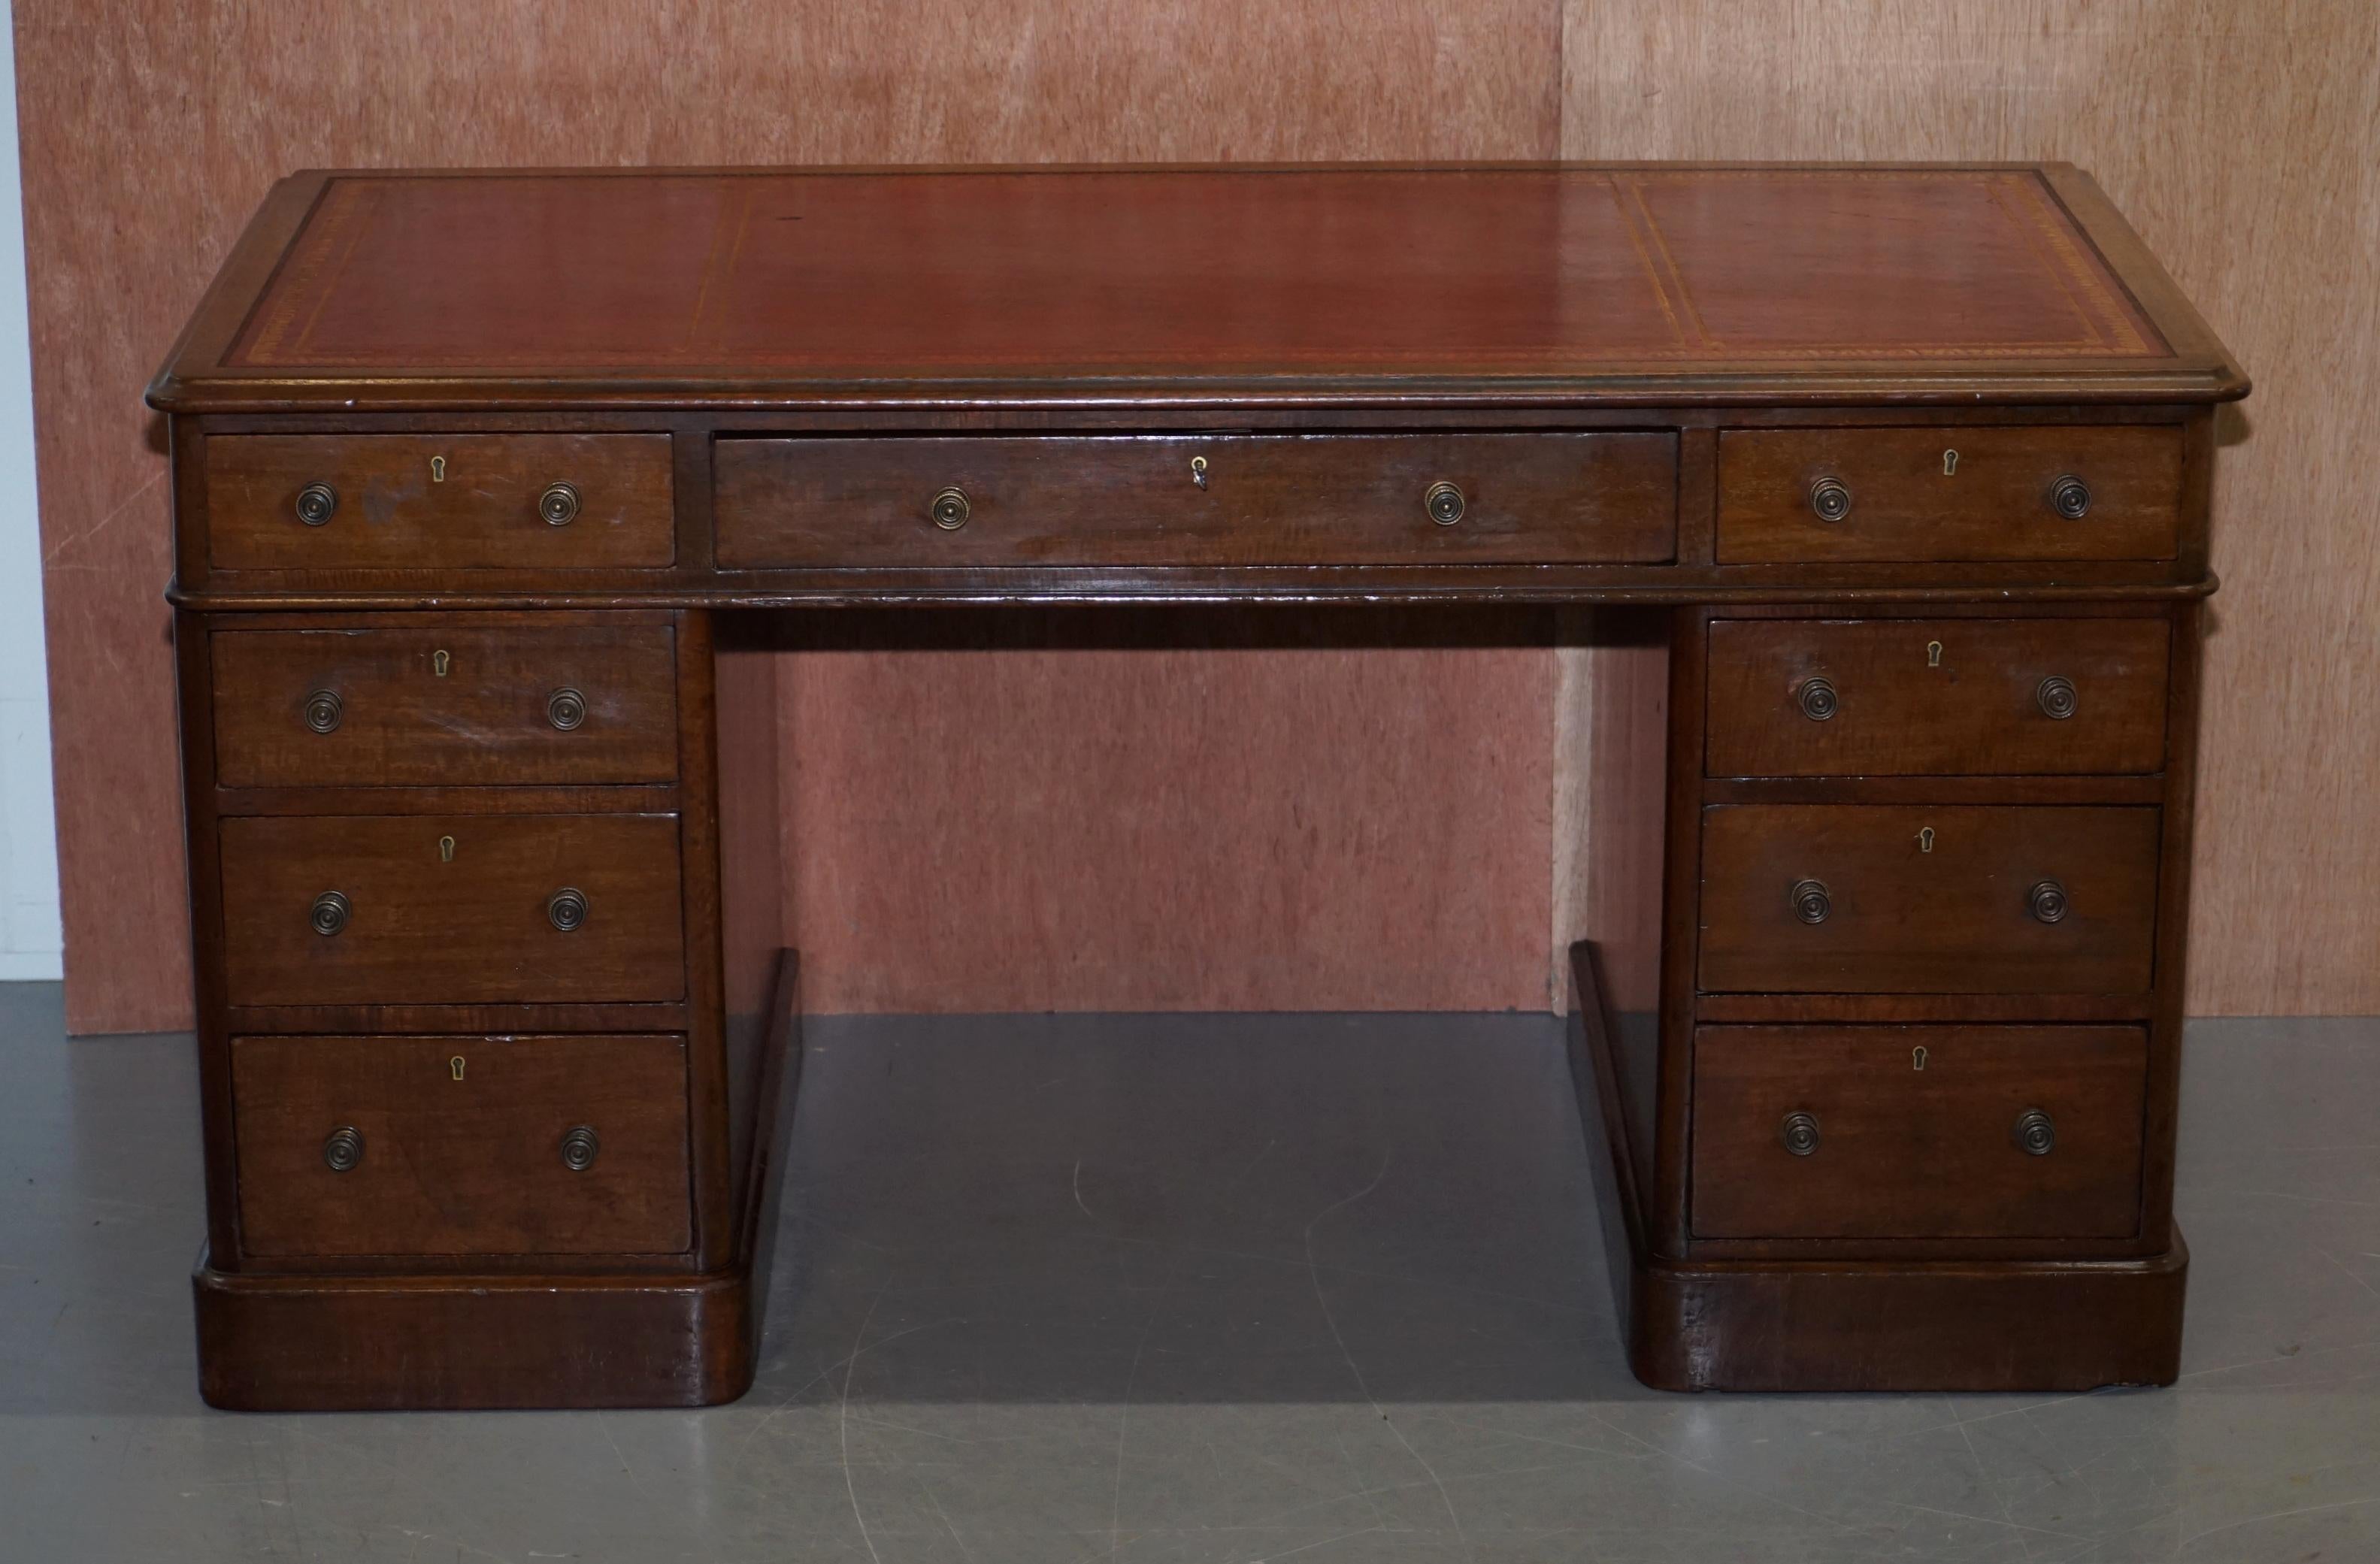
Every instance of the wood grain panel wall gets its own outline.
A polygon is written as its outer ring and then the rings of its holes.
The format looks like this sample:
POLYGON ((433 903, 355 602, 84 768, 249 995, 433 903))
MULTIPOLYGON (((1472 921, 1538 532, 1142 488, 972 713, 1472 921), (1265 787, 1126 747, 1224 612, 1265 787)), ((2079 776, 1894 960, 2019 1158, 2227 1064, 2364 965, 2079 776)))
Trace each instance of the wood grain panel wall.
MULTIPOLYGON (((2380 1011, 2380 816, 2364 800, 2380 758, 2380 724, 2355 702, 2378 673, 2372 429, 2380 426, 2379 8, 2360 0, 1775 0, 1755 6, 1700 0, 1340 0, 1333 4, 811 0, 653 6, 642 0, 429 0, 367 7, 288 0, 18 0, 15 7, 71 1025, 83 1031, 183 1024, 188 987, 172 734, 164 461, 138 389, 270 178, 300 164, 1623 156, 2066 157, 2093 168, 2259 378, 2258 397, 2226 427, 2216 560, 2228 577, 2211 651, 2193 1004, 2202 1012, 2380 1011)), ((1051 939, 1008 986, 969 986, 988 957, 850 939, 842 970, 805 972, 855 1003, 905 1003, 937 983, 944 1003, 1360 1003, 1367 961, 1381 1002, 1542 1003, 1549 952, 1614 891, 1590 881, 1594 855, 1553 851, 1550 794, 1587 818, 1595 657, 1507 649, 1484 653, 1331 651, 1283 679, 1220 673, 1185 649, 1050 655, 951 651, 970 672, 901 654, 795 654, 784 685, 790 743, 845 732, 860 700, 936 701, 950 684, 1033 705, 1088 679, 1084 706, 1137 735, 1130 753, 1081 745, 1068 783, 1124 807, 1172 808, 1150 752, 1186 758, 1220 706, 1281 741, 1261 761, 1303 810, 1361 806, 1379 830, 1378 853, 1274 857, 1340 899, 1469 893, 1455 867, 1427 866, 1448 796, 1430 785, 1382 792, 1379 772, 1316 772, 1322 737, 1377 738, 1394 701, 1423 686, 1523 725, 1480 862, 1538 866, 1478 908, 1494 939, 1449 942, 1431 917, 1329 929, 1310 971, 1225 972, 1225 954, 1290 939, 1284 912, 1195 888, 1178 922, 1151 919, 1101 950, 1109 977, 1068 987, 1051 939), (1318 708, 1322 734, 1290 726, 1318 708)), ((1000 712, 949 709, 934 743, 820 751, 790 818, 796 925, 825 940, 803 872, 908 871, 911 817, 838 805, 883 797, 960 746, 995 746, 1000 712)), ((1033 917, 1050 893, 1033 878, 1067 811, 1055 807, 970 845, 965 893, 987 920, 1033 917)), ((1459 772, 1481 734, 1410 733, 1415 778, 1459 772)), ((1082 859, 1097 907, 1146 866, 1082 859)))

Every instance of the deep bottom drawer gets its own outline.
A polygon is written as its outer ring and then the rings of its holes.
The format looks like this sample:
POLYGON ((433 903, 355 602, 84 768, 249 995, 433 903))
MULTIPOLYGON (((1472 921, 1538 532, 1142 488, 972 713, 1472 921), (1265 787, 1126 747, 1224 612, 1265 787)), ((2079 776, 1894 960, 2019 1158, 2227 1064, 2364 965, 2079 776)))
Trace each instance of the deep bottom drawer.
POLYGON ((691 1245, 685 1037, 664 1035, 529 1037, 243 1037, 232 1041, 233 1098, 243 1250, 253 1256, 529 1254, 678 1254, 691 1245))
POLYGON ((1733 1026, 1699 1028, 1694 1042, 1692 1231, 1701 1238, 2124 1238, 2138 1230, 2147 1037, 2142 1027, 1733 1026))

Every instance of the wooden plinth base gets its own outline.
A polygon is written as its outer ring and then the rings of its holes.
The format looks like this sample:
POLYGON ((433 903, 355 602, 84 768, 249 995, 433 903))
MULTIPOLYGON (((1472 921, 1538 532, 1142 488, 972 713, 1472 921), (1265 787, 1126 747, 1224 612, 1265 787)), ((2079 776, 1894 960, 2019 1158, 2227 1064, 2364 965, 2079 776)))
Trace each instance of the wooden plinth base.
POLYGON ((213 1270, 203 1253, 193 1277, 202 1398, 219 1409, 262 1411, 661 1407, 711 1405, 738 1399, 750 1386, 757 1363, 778 1212, 778 1194, 799 1067, 797 964, 790 950, 782 955, 762 1058, 734 1265, 722 1271, 698 1274, 288 1275, 213 1270))
POLYGON ((2042 1261, 1691 1260, 1652 1252, 1607 1013, 1592 947, 1583 941, 1571 949, 1577 1002, 1570 1023, 1571 1061, 1595 1173, 1614 1291, 1633 1373, 1650 1388, 1676 1390, 1810 1391, 2043 1391, 2171 1383, 2177 1377, 2188 1254, 2177 1231, 2171 1251, 2149 1257, 2042 1261))

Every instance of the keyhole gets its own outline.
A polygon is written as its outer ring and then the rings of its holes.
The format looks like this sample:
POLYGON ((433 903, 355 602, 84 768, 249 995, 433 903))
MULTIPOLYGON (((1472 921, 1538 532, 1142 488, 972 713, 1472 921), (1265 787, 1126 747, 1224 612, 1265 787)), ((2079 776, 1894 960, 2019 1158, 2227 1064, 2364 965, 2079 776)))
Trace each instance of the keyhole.
POLYGON ((1203 490, 1207 485, 1208 460, 1202 455, 1192 458, 1190 465, 1195 485, 1203 490))
POLYGON ((1928 641, 1926 648, 1927 667, 1936 668, 1940 666, 1944 649, 1943 643, 1937 641, 1928 641))
POLYGON ((1943 464, 1942 468, 1943 476, 1949 477, 1955 475, 1960 454, 1954 449, 1946 449, 1943 454, 1943 464))
MULTIPOLYGON (((1923 1045, 1912 1049, 1912 1071, 1922 1072, 1925 1069, 1929 1051, 1923 1045)), ((460 1062, 458 1059, 457 1062, 458 1068, 460 1062)))
POLYGON ((1930 854, 1934 844, 1936 834, 1934 828, 1928 827, 1921 829, 1917 838, 1922 853, 1930 854))
POLYGON ((444 455, 434 455, 431 458, 430 465, 433 483, 443 483, 445 479, 447 464, 444 455))
POLYGON ((431 662, 434 675, 441 678, 447 676, 451 661, 450 653, 443 649, 433 652, 431 662))
MULTIPOLYGON (((455 1056, 449 1061, 452 1079, 457 1082, 464 1082, 466 1073, 466 1061, 464 1056, 455 1056)), ((1920 1049, 1921 1056, 1924 1050, 1920 1049)))
POLYGON ((449 835, 440 837, 438 844, 441 861, 446 863, 452 863, 456 843, 455 838, 449 835))

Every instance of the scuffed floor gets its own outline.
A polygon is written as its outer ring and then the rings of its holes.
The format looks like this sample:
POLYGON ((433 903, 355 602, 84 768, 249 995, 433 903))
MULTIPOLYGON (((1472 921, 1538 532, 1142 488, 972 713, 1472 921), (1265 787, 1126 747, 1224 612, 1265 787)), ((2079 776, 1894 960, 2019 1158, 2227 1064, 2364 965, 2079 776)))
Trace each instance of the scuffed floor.
POLYGON ((1620 1360, 1558 1026, 1544 1017, 1094 1017, 814 1021, 764 1370, 744 1403, 706 1412, 276 1417, 212 1413, 195 1397, 186 1274, 201 1235, 195 1086, 188 1037, 62 1040, 55 986, 0 988, 0 1559, 853 1560, 866 1564, 1638 1560, 2380 1560, 2380 1022, 2219 1022, 2191 1029, 2178 1207, 2194 1253, 2184 1380, 2171 1390, 2030 1397, 1673 1398, 1637 1387, 1620 1360))

